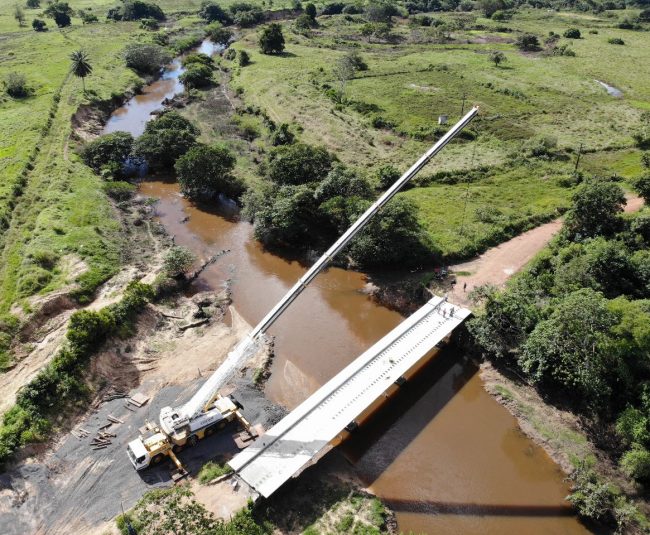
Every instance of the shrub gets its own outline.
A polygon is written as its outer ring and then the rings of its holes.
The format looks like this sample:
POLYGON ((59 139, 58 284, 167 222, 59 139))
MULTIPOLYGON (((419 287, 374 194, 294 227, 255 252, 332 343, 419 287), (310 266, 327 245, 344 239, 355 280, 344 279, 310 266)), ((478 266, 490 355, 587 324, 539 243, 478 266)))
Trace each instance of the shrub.
POLYGON ((103 168, 112 164, 117 164, 120 169, 131 153, 134 141, 132 134, 125 132, 120 131, 104 135, 86 144, 81 151, 81 156, 85 164, 92 168, 95 172, 99 172, 103 168))
POLYGON ((26 7, 30 9, 36 9, 40 7, 40 0, 27 0, 26 3, 26 7))
POLYGON ((295 29, 301 32, 305 32, 310 30, 314 24, 314 20, 310 16, 305 13, 303 13, 297 17, 294 23, 295 29))
POLYGON ((383 166, 378 170, 377 175, 379 185, 382 190, 386 190, 394 184, 397 180, 401 176, 399 172, 393 165, 387 165, 383 166))
POLYGON ((181 83, 183 83, 186 89, 199 88, 207 87, 213 83, 212 72, 212 68, 208 67, 209 66, 194 63, 189 66, 185 72, 180 75, 179 79, 181 83))
POLYGON ((507 60, 507 58, 503 52, 499 51, 492 51, 489 56, 489 60, 497 67, 503 62, 507 60))
POLYGON ((614 504, 614 497, 608 485, 599 481, 595 473, 583 465, 575 470, 571 477, 573 481, 573 486, 572 493, 566 498, 577 510, 580 515, 586 518, 597 520, 604 520, 610 513, 614 504))
POLYGON ((233 48, 228 48, 225 52, 223 58, 229 61, 233 61, 237 56, 237 50, 233 48))
POLYGON ((229 29, 222 26, 222 24, 218 22, 214 22, 206 28, 206 33, 209 38, 214 42, 221 45, 225 46, 232 41, 234 36, 233 32, 229 29))
POLYGON ((173 246, 168 252, 165 257, 163 266, 167 274, 172 277, 177 278, 183 276, 192 266, 196 258, 188 249, 180 246, 173 246))
POLYGON ((104 192, 110 197, 119 202, 130 199, 135 193, 137 189, 135 185, 122 181, 111 181, 103 184, 104 192))
POLYGON ((624 45, 625 43, 623 39, 619 38, 609 38, 608 41, 609 44, 620 45, 624 45))
POLYGON ((516 46, 521 50, 526 51, 536 51, 540 49, 540 44, 538 39, 536 35, 530 34, 523 34, 517 38, 516 42, 516 46))
POLYGON ((78 16, 82 19, 82 23, 84 24, 88 24, 97 23, 98 21, 98 17, 92 13, 88 11, 80 10, 78 10, 78 16))
POLYGON ((153 44, 131 44, 126 47, 124 54, 125 61, 127 66, 141 73, 154 74, 158 73, 161 69, 171 61, 171 57, 163 47, 153 44))
POLYGON ((316 18, 317 12, 316 8, 314 4, 310 2, 305 5, 305 14, 307 14, 310 18, 314 20, 316 18))
POLYGON ((249 4, 239 3, 241 4, 233 4, 230 8, 234 15, 234 23, 242 27, 251 27, 263 21, 264 19, 264 15, 261 10, 249 4))
POLYGON ((190 149, 176 161, 175 168, 182 193, 191 199, 210 198, 223 194, 231 198, 237 198, 243 190, 243 184, 232 173, 236 160, 233 154, 225 147, 197 144, 190 149))
POLYGON ((152 18, 145 18, 140 20, 140 28, 146 30, 151 31, 155 31, 159 29, 159 23, 156 19, 152 18))
POLYGON ((390 129, 395 128, 395 123, 381 116, 376 116, 371 119, 371 124, 374 128, 379 129, 383 128, 390 129))
POLYGON ((580 39, 581 37, 581 33, 579 29, 575 28, 570 28, 565 31, 563 35, 565 38, 574 39, 580 39))
POLYGON ((325 5, 322 9, 321 14, 324 15, 334 15, 341 14, 345 8, 345 4, 341 2, 334 2, 325 5))
POLYGON ((30 92, 27 83, 27 78, 23 74, 15 72, 11 72, 4 78, 4 85, 6 93, 13 98, 22 98, 28 96, 29 92, 30 92))
MULTIPOLYGON (((635 181, 634 186, 635 189, 638 193, 644 200, 646 204, 650 205, 650 174, 647 174, 640 177, 635 181)), ((648 156, 645 153, 644 156, 648 156)))
POLYGON ((267 162, 267 174, 269 179, 278 184, 289 184, 296 185, 323 180, 331 168, 333 158, 325 148, 312 146, 301 143, 278 147, 270 152, 267 162))
POLYGON ((215 64, 213 60, 210 56, 202 53, 193 53, 189 54, 182 59, 183 66, 187 68, 197 64, 206 66, 211 67, 215 64))
POLYGON ((238 61, 239 65, 242 67, 246 66, 250 64, 250 56, 248 52, 244 50, 240 50, 239 52, 238 61))
POLYGON ((272 23, 263 28, 262 32, 259 38, 259 43, 260 49, 263 54, 280 54, 284 51, 285 43, 281 25, 277 23, 272 23))
POLYGON ((198 15, 208 22, 219 22, 223 24, 232 24, 232 17, 219 5, 210 1, 204 1, 201 5, 198 15))
POLYGON ((624 473, 640 482, 646 482, 650 481, 650 452, 646 449, 640 446, 636 446, 626 452, 625 452, 620 461, 621 467, 624 473))
POLYGON ((295 140, 295 136, 289 129, 289 125, 286 123, 281 123, 273 132, 271 136, 271 143, 273 146, 288 145, 292 144, 295 140))
POLYGON ((146 124, 144 133, 134 142, 134 154, 145 159, 153 169, 162 169, 172 167, 177 159, 188 151, 196 142, 200 130, 189 121, 175 111, 168 111, 155 120, 150 121, 146 124))
POLYGON ((39 32, 43 32, 47 31, 47 26, 46 22, 40 19, 34 19, 32 22, 32 27, 35 31, 39 32))

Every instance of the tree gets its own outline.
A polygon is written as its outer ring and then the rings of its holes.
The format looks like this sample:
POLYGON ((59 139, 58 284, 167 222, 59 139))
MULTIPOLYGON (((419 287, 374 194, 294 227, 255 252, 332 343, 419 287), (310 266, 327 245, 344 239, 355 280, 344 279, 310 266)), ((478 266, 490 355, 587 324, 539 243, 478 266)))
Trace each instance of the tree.
POLYGON ((314 21, 317 15, 317 11, 316 8, 314 4, 310 2, 305 5, 305 14, 309 16, 314 21))
POLYGON ((201 5, 198 15, 208 22, 213 22, 217 21, 223 24, 232 24, 232 17, 219 5, 210 1, 204 1, 201 5))
POLYGON ((580 39, 581 37, 581 33, 579 29, 575 28, 570 28, 565 31, 563 35, 565 38, 574 39, 580 39))
POLYGON ((85 145, 81 151, 81 155, 83 162, 97 172, 105 168, 112 169, 121 168, 130 155, 132 151, 134 141, 133 137, 130 133, 118 131, 113 133, 103 135, 85 145))
MULTIPOLYGON (((644 200, 647 205, 650 205, 650 174, 645 174, 636 180, 634 184, 635 189, 644 200)), ((644 154, 645 157, 648 154, 644 154)))
POLYGON ((73 9, 69 6, 67 2, 61 2, 57 1, 48 5, 48 6, 43 13, 47 16, 54 19, 56 25, 61 28, 71 25, 71 17, 73 13, 73 9))
POLYGON ((30 9, 36 9, 40 7, 40 0, 27 0, 26 3, 26 7, 30 9))
POLYGON ((295 135, 289 130, 289 125, 286 123, 281 123, 277 128, 271 135, 271 142, 273 146, 289 145, 293 143, 295 139, 295 135))
POLYGON ((330 199, 337 197, 355 197, 363 199, 371 199, 373 196, 373 190, 366 180, 353 171, 340 164, 335 164, 326 176, 315 189, 314 196, 318 203, 322 203, 330 199))
POLYGON ((301 143, 277 147, 270 151, 266 165, 268 178, 278 184, 297 185, 321 181, 331 169, 332 157, 324 147, 317 147, 301 143))
POLYGON ((238 58, 238 62, 241 67, 242 67, 246 66, 250 64, 250 56, 248 52, 244 50, 240 50, 239 53, 238 58))
POLYGON ((157 4, 144 2, 139 0, 125 0, 122 5, 109 10, 107 14, 107 19, 128 21, 152 18, 158 21, 165 20, 165 15, 162 9, 157 4))
POLYGON ((369 21, 389 24, 392 24, 392 17, 399 14, 399 11, 394 3, 389 0, 383 0, 381 1, 372 1, 368 3, 365 9, 366 16, 369 21))
POLYGON ((32 22, 32 26, 35 31, 38 32, 43 32, 47 31, 47 27, 46 22, 40 19, 34 19, 32 22))
POLYGON ((641 22, 650 22, 650 9, 645 9, 640 12, 638 16, 638 20, 641 22))
MULTIPOLYGON (((357 264, 365 268, 390 265, 409 266, 419 266, 425 264, 432 264, 437 254, 432 243, 420 225, 416 216, 417 210, 414 204, 401 197, 397 197, 384 207, 353 240, 347 249, 350 258, 357 264)), ((358 208, 367 208, 369 201, 365 205, 358 208)))
POLYGON ((378 170, 377 175, 379 186, 382 190, 386 190, 392 186, 397 180, 401 176, 399 171, 395 167, 391 165, 385 165, 378 170))
POLYGON ((281 25, 277 23, 271 23, 263 28, 259 40, 260 51, 264 54, 280 54, 284 51, 285 43, 281 25))
POLYGON ((126 47, 124 54, 126 65, 139 73, 154 74, 158 73, 163 67, 171 61, 171 57, 163 47, 153 44, 131 44, 126 47))
MULTIPOLYGON (((314 24, 314 20, 305 13, 303 13, 297 17, 294 23, 295 28, 300 32, 309 32, 314 24)), ((306 33, 307 37, 310 34, 306 33)))
POLYGON ((607 302, 600 293, 586 288, 569 294, 557 306, 548 319, 538 323, 524 345, 519 361, 520 366, 534 382, 552 386, 572 395, 598 411, 605 409, 619 367, 609 350, 610 340, 609 331, 617 322, 616 315, 608 310, 607 302))
POLYGON ((83 89, 85 94, 85 77, 92 73, 92 67, 89 61, 89 58, 86 52, 82 50, 78 50, 70 54, 71 63, 71 72, 76 76, 82 79, 83 89))
POLYGON ((335 78, 338 80, 339 84, 338 90, 339 98, 344 99, 346 85, 350 79, 354 78, 355 71, 354 67, 350 61, 345 57, 338 59, 335 63, 332 72, 335 78))
POLYGON ((187 152, 196 142, 200 130, 189 121, 175 111, 168 111, 155 120, 149 121, 146 125, 144 133, 137 139, 134 145, 134 154, 146 160, 153 169, 158 170, 172 167, 178 158, 187 152))
POLYGON ((563 229, 568 238, 577 241, 601 235, 608 235, 617 230, 620 224, 620 219, 619 215, 622 211, 626 201, 623 191, 617 184, 607 181, 590 181, 581 185, 572 198, 573 205, 566 217, 563 229))
POLYGON ((175 162, 175 168, 182 193, 190 199, 213 198, 221 194, 231 198, 237 198, 243 190, 243 184, 232 173, 236 160, 234 156, 227 148, 219 146, 209 146, 202 144, 196 144, 175 162))
POLYGON ((644 168, 650 170, 650 152, 644 152, 641 157, 641 163, 644 168))
POLYGON ((478 8, 484 13, 486 18, 491 18, 497 11, 505 9, 506 7, 505 3, 501 0, 479 0, 478 4, 478 8))
POLYGON ((537 36, 530 34, 523 34, 516 39, 516 45, 520 50, 525 51, 536 51, 540 49, 540 45, 537 36))
POLYGON ((14 17, 18 23, 21 28, 25 25, 25 16, 23 8, 18 4, 16 4, 14 8, 14 17))
POLYGON ((497 67, 503 62, 507 61, 507 58, 503 52, 499 51, 495 51, 491 52, 489 57, 490 61, 494 63, 496 68, 497 67))

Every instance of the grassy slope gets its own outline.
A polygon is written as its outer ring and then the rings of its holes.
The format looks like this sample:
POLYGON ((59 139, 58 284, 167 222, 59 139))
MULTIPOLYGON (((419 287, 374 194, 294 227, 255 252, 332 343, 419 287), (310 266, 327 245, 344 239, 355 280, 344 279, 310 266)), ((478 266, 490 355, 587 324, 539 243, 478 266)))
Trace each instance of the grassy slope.
MULTIPOLYGON (((583 170, 599 173, 616 173, 628 179, 640 174, 639 152, 631 148, 631 134, 642 110, 650 104, 650 90, 645 73, 640 68, 650 40, 648 33, 613 29, 615 20, 587 15, 533 11, 518 14, 508 25, 515 30, 512 34, 491 31, 456 31, 454 42, 443 45, 415 43, 411 29, 401 22, 395 31, 404 39, 397 45, 367 43, 359 38, 359 24, 346 22, 340 17, 320 17, 321 26, 310 39, 292 33, 286 23, 287 56, 264 56, 257 51, 255 31, 245 36, 234 48, 245 48, 252 54, 253 64, 235 73, 233 85, 243 87, 246 102, 263 107, 275 122, 293 122, 305 129, 301 137, 309 142, 326 144, 345 163, 370 171, 389 162, 405 170, 429 144, 386 130, 370 129, 368 118, 347 108, 339 112, 320 88, 322 83, 337 85, 330 72, 334 62, 348 50, 358 49, 371 67, 346 85, 347 98, 380 106, 380 114, 397 124, 396 130, 409 133, 435 125, 439 114, 448 113, 452 122, 459 114, 464 93, 468 103, 480 104, 483 116, 473 127, 480 135, 474 147, 467 143, 454 143, 430 166, 428 171, 471 168, 481 165, 500 165, 505 171, 471 186, 463 231, 461 235, 466 185, 422 187, 405 193, 420 207, 420 219, 443 251, 452 256, 472 245, 488 244, 504 223, 529 217, 531 223, 554 216, 556 208, 566 206, 571 190, 557 185, 557 178, 572 170, 572 158, 553 163, 533 162, 526 166, 512 163, 511 156, 521 153, 533 137, 555 136, 561 149, 577 150, 581 142, 590 153, 583 157, 583 170), (578 57, 546 57, 539 54, 521 54, 511 43, 520 32, 531 31, 543 38, 551 31, 562 33, 570 26, 579 26, 585 38, 569 42, 578 57), (488 226, 475 218, 475 209, 488 206, 498 208, 503 214, 498 222, 488 226), (488 61, 488 53, 496 48, 505 52, 508 59, 504 67, 496 68, 488 61), (594 80, 603 80, 625 91, 623 100, 610 97, 594 80), (627 46, 608 45, 608 37, 623 36, 627 46), (597 29, 599 34, 589 34, 588 29, 597 29)), ((495 28, 493 21, 478 19, 478 23, 495 28)), ((419 36, 427 36, 428 29, 418 27, 419 36)), ((453 18, 454 14, 432 14, 436 17, 453 18)))

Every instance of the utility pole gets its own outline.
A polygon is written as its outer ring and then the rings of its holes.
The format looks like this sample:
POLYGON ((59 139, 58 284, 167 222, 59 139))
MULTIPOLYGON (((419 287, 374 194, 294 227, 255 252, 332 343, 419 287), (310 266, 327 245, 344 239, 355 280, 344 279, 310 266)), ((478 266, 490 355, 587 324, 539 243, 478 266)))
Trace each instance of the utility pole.
POLYGON ((576 174, 578 169, 579 162, 580 160, 583 147, 583 143, 580 143, 580 145, 578 151, 577 157, 574 170, 574 174, 576 174))

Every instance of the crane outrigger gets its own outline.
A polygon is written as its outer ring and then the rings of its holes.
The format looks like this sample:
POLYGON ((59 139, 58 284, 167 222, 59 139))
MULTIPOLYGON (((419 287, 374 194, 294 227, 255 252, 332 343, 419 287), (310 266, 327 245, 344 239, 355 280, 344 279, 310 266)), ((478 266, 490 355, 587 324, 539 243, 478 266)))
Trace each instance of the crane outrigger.
POLYGON ((175 453, 186 445, 194 445, 198 440, 226 426, 228 422, 236 419, 248 430, 250 425, 240 412, 241 406, 231 398, 221 396, 218 392, 237 371, 244 360, 256 349, 270 327, 307 286, 366 225, 425 165, 467 126, 478 113, 479 109, 476 105, 445 134, 356 220, 350 227, 312 266, 268 313, 246 337, 242 339, 228 355, 225 361, 186 403, 177 407, 162 407, 160 414, 160 425, 148 423, 140 437, 127 445, 127 453, 136 470, 141 470, 153 463, 159 462, 166 456, 170 456, 181 472, 185 472, 175 453))

